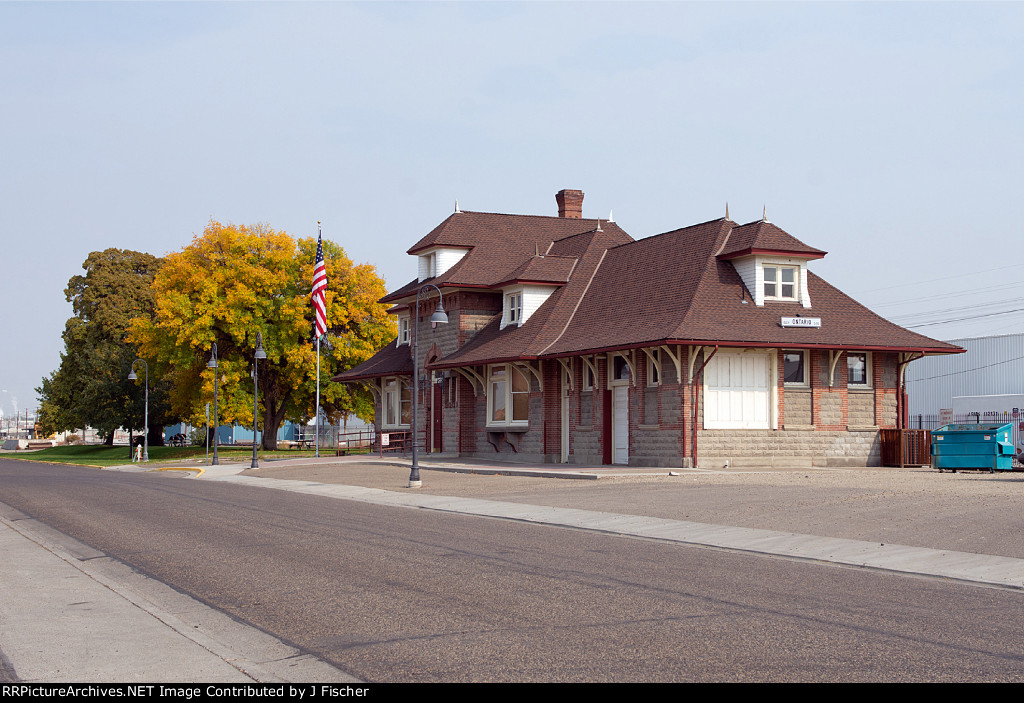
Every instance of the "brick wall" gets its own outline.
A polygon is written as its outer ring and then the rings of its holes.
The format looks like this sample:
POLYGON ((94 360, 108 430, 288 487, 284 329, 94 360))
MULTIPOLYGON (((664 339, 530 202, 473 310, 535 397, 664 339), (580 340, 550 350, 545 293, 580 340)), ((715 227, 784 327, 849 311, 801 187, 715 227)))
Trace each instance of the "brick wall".
POLYGON ((784 408, 784 414, 780 413, 780 423, 783 427, 790 426, 812 426, 812 393, 810 389, 799 389, 791 387, 783 389, 780 394, 780 398, 784 397, 785 401, 784 408))
POLYGON ((820 431, 806 430, 698 430, 698 466, 705 468, 720 468, 728 460, 731 466, 779 466, 783 467, 820 466, 867 466, 880 464, 879 434, 875 431, 820 431))
MULTIPOLYGON (((808 353, 810 389, 784 387, 781 373, 777 374, 778 430, 704 430, 701 391, 697 384, 697 454, 700 466, 713 467, 717 462, 770 464, 840 466, 878 463, 878 433, 867 428, 893 426, 896 415, 896 354, 872 354, 873 388, 848 390, 846 362, 842 357, 837 364, 833 386, 828 385, 828 352, 816 350, 808 353)), ((486 430, 486 395, 475 396, 469 382, 461 376, 458 382, 458 406, 450 421, 454 437, 449 434, 449 415, 445 415, 445 443, 464 455, 536 462, 561 461, 561 366, 555 360, 541 362, 544 392, 535 378, 530 374, 529 431, 511 437, 511 443, 486 430)), ((636 356, 637 384, 628 387, 630 435, 629 464, 686 468, 692 464, 692 413, 694 385, 677 382, 675 366, 663 352, 661 362, 661 386, 647 387, 645 357, 642 352, 636 356)), ((569 396, 570 464, 600 464, 605 456, 605 400, 608 370, 605 355, 597 356, 598 373, 593 391, 582 391, 583 365, 580 359, 572 360, 574 387, 569 396)), ((438 346, 455 342, 435 331, 438 346)), ((685 376, 687 362, 684 349, 683 372, 685 376)), ((704 361, 699 354, 696 369, 704 361)))

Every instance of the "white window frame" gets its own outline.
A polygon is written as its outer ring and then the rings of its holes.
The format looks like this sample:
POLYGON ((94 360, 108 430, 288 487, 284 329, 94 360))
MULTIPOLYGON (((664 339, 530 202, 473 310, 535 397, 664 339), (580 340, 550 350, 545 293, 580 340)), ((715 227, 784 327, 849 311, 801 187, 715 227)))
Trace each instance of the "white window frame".
POLYGON ((407 345, 411 344, 411 315, 402 315, 398 317, 399 334, 397 346, 407 345))
POLYGON ((762 284, 763 300, 770 301, 798 302, 800 298, 801 287, 800 274, 801 266, 772 263, 762 263, 762 284), (782 282, 782 274, 784 270, 793 271, 793 281, 789 283, 782 282), (791 285, 793 289, 793 294, 785 297, 782 293, 782 285, 791 285), (768 270, 776 271, 776 281, 768 281, 768 270), (775 295, 769 295, 766 287, 770 285, 775 286, 777 290, 775 295))
POLYGON ((854 390, 863 389, 873 389, 872 356, 871 352, 847 352, 845 356, 847 361, 847 387, 854 390), (865 383, 851 383, 849 376, 849 365, 850 357, 855 355, 858 356, 863 356, 865 360, 865 383))
POLYGON ((629 352, 613 352, 608 355, 607 363, 608 375, 608 389, 620 385, 628 385, 635 382, 633 377, 634 371, 631 360, 628 356, 629 352), (618 378, 616 375, 616 358, 621 358, 626 374, 626 378, 618 378))
POLYGON ((783 381, 785 387, 798 388, 809 388, 810 382, 807 350, 782 349, 783 363, 783 381), (801 365, 803 370, 803 379, 799 382, 794 382, 786 381, 785 366, 785 355, 798 354, 802 357, 801 365))
POLYGON ((586 391, 593 391, 596 382, 594 373, 589 364, 584 360, 582 365, 583 369, 582 376, 582 383, 581 390, 586 391))
POLYGON ((529 376, 512 364, 496 364, 488 367, 486 391, 487 399, 487 418, 486 427, 491 428, 524 427, 529 426, 529 404, 530 382, 529 376), (494 386, 499 383, 504 383, 502 402, 505 413, 504 419, 497 420, 493 419, 496 392, 494 386), (514 411, 515 395, 525 395, 527 399, 526 408, 526 417, 519 419, 511 417, 514 411), (514 391, 512 380, 516 373, 525 383, 525 390, 514 391), (504 379, 500 380, 493 378, 499 370, 504 372, 504 379))
POLYGON ((661 364, 660 349, 654 349, 650 354, 644 353, 646 360, 646 383, 647 387, 655 387, 660 386, 662 382, 661 375, 661 364))
POLYGON ((523 291, 520 290, 511 292, 505 296, 507 315, 507 325, 521 326, 523 317, 523 291))
POLYGON ((381 427, 388 430, 409 429, 412 423, 402 423, 402 407, 405 402, 409 403, 410 417, 412 396, 411 380, 406 377, 386 377, 382 379, 381 412, 381 427), (408 388, 408 400, 403 400, 403 392, 408 388))

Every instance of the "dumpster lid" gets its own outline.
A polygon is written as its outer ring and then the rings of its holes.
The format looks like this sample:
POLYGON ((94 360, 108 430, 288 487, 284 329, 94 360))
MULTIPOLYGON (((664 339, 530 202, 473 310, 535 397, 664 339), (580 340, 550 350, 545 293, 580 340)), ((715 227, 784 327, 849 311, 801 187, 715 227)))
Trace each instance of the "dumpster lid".
POLYGON ((982 424, 972 423, 955 423, 943 426, 932 432, 977 432, 994 433, 1011 427, 1013 423, 986 423, 982 424))

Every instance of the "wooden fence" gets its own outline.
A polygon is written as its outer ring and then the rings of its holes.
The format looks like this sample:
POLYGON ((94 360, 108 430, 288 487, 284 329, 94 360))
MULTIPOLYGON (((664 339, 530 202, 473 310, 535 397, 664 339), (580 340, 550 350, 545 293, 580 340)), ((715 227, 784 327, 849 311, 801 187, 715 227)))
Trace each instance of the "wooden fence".
POLYGON ((880 433, 881 443, 881 457, 882 465, 892 467, 917 466, 931 466, 930 446, 931 442, 931 430, 915 429, 881 429, 880 433))

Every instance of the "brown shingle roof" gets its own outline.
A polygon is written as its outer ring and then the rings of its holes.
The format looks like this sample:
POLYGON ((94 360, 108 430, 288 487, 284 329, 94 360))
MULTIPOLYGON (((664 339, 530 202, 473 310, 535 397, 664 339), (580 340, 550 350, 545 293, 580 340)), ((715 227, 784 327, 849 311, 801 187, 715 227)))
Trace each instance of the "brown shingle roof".
MULTIPOLYGON (((770 302, 756 307, 729 258, 772 251, 815 259, 826 252, 809 247, 771 223, 760 221, 741 226, 722 218, 636 241, 612 223, 602 223, 600 232, 593 220, 462 212, 453 215, 409 251, 413 252, 434 246, 466 246, 472 249, 453 268, 429 282, 442 286, 490 287, 516 280, 537 280, 563 283, 522 326, 499 329, 501 314, 497 315, 464 346, 432 366, 439 368, 576 354, 666 342, 785 347, 915 350, 937 353, 960 351, 957 347, 911 332, 883 319, 810 272, 807 279, 812 308, 789 302, 770 302), (782 328, 779 319, 798 315, 821 318, 821 328, 782 328)), ((410 347, 391 344, 368 361, 334 379, 347 380, 411 373, 410 347)), ((391 302, 415 293, 420 283, 415 280, 382 300, 391 302)))
POLYGON ((579 255, 579 259, 566 285, 553 292, 541 307, 520 327, 508 327, 499 331, 500 319, 499 314, 467 344, 435 365, 437 368, 539 356, 561 336, 589 286, 608 249, 632 241, 623 231, 605 229, 599 232, 588 232, 555 244, 563 251, 579 255))
MULTIPOLYGON (((598 220, 525 215, 513 215, 462 211, 453 214, 408 251, 411 255, 433 247, 451 247, 470 248, 469 252, 447 272, 426 281, 440 287, 491 287, 513 279, 513 275, 539 253, 555 256, 576 256, 574 252, 558 247, 559 242, 597 229, 598 220)), ((421 283, 414 280, 382 299, 381 302, 394 302, 415 293, 421 283)), ((602 229, 627 241, 633 240, 614 223, 601 222, 602 229)))
POLYGON ((509 285, 519 282, 527 282, 561 284, 566 283, 578 261, 578 257, 562 256, 545 256, 541 255, 532 257, 510 274, 508 280, 495 284, 499 286, 509 285))
POLYGON ((688 342, 841 347, 850 348, 885 348, 955 352, 959 348, 909 331, 885 320, 811 273, 808 280, 811 309, 797 303, 771 302, 756 307, 732 264, 714 255, 735 229, 731 221, 720 219, 648 238, 611 249, 565 334, 546 351, 546 355, 560 355, 668 341, 688 342), (781 328, 780 318, 799 315, 821 318, 821 328, 781 328))
POLYGON ((772 223, 762 220, 733 227, 726 240, 719 256, 725 260, 755 253, 781 253, 808 258, 822 258, 827 252, 808 246, 772 223))
POLYGON ((396 347, 395 340, 392 341, 366 361, 345 372, 339 374, 331 379, 336 382, 354 381, 384 376, 403 375, 411 376, 413 372, 413 367, 410 348, 408 344, 396 347))

